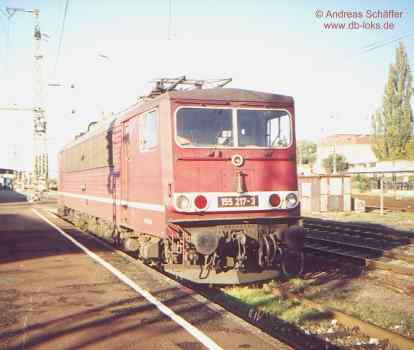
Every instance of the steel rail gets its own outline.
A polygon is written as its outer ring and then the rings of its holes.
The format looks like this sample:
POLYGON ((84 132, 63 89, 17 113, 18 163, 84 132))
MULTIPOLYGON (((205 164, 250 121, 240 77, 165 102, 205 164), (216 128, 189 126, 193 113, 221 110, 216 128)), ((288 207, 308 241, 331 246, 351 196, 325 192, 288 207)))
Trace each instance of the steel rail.
POLYGON ((354 222, 340 221, 332 219, 319 218, 313 217, 303 217, 306 223, 315 223, 325 225, 333 225, 349 227, 360 229, 368 231, 378 231, 376 230, 388 231, 385 233, 394 233, 400 236, 401 235, 405 237, 414 238, 414 231, 401 230, 389 227, 386 227, 382 224, 377 224, 369 222, 354 222))
POLYGON ((315 227, 318 227, 319 230, 327 230, 331 229, 334 232, 347 235, 354 236, 377 239, 385 240, 390 241, 395 241, 399 243, 407 244, 414 243, 414 239, 403 236, 394 235, 394 234, 375 232, 359 229, 355 229, 337 226, 331 225, 317 224, 313 225, 305 225, 305 229, 310 230, 315 230, 315 227))
POLYGON ((336 309, 328 307, 310 300, 300 295, 287 291, 286 296, 306 306, 327 312, 329 316, 345 326, 348 326, 349 328, 358 327, 361 332, 373 338, 376 338, 382 340, 388 340, 390 344, 396 347, 400 350, 410 350, 414 349, 414 340, 397 333, 391 331, 387 329, 359 319, 336 309))
POLYGON ((311 236, 307 236, 306 239, 307 241, 325 243, 332 245, 337 246, 342 248, 343 247, 363 251, 370 255, 374 255, 375 258, 383 257, 387 257, 392 259, 396 259, 414 263, 414 255, 405 254, 400 252, 393 249, 387 250, 371 247, 361 245, 353 243, 345 242, 337 240, 333 240, 311 236))
POLYGON ((322 247, 316 247, 305 243, 304 248, 305 252, 313 252, 322 253, 327 255, 338 256, 342 257, 359 262, 368 269, 374 270, 376 269, 385 270, 405 275, 414 276, 414 268, 409 268, 405 266, 400 266, 393 264, 391 259, 385 257, 379 258, 383 260, 381 260, 363 257, 347 252, 327 248, 326 246, 322 247))
MULTIPOLYGON (((414 208, 402 207, 395 207, 387 206, 383 208, 385 212, 386 211, 397 212, 401 212, 414 213, 414 208)), ((365 205, 365 208, 369 208, 368 211, 371 210, 379 210, 380 208, 379 206, 373 205, 365 205)))
POLYGON ((344 242, 350 241, 350 244, 356 240, 359 245, 363 244, 367 247, 377 248, 382 249, 388 250, 407 245, 410 243, 406 240, 397 240, 389 239, 382 237, 377 238, 369 237, 361 237, 361 235, 357 235, 353 236, 347 232, 337 231, 333 231, 325 229, 306 229, 307 235, 311 235, 313 237, 330 237, 334 240, 344 242))
POLYGON ((352 234, 370 236, 374 238, 382 237, 388 239, 390 238, 394 240, 406 240, 407 243, 414 243, 414 232, 405 231, 401 231, 389 228, 381 227, 373 227, 377 224, 371 224, 371 227, 361 224, 352 223, 321 219, 313 218, 304 218, 304 224, 305 228, 316 227, 325 228, 323 229, 335 227, 337 231, 346 233, 352 235, 352 234))
POLYGON ((395 235, 387 233, 373 232, 369 230, 365 230, 358 228, 335 226, 337 225, 313 224, 305 224, 305 229, 309 230, 318 231, 325 231, 330 230, 333 232, 339 233, 352 236, 356 236, 360 237, 362 236, 366 238, 378 239, 390 241, 396 241, 402 243, 414 243, 409 241, 414 241, 414 239, 409 238, 404 236, 395 235))

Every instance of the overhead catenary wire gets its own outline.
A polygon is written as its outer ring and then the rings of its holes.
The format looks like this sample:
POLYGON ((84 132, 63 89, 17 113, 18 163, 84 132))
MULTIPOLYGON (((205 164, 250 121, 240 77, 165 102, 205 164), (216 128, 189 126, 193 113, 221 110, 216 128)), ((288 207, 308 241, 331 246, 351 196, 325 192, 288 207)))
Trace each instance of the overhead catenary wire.
MULTIPOLYGON (((10 79, 10 55, 11 45, 10 26, 11 18, 12 18, 14 14, 13 12, 9 12, 8 8, 7 11, 0 9, 0 14, 2 14, 7 20, 7 21, 4 28, 5 38, 5 48, 3 56, 4 58, 4 71, 5 79, 8 83, 10 79)), ((7 99, 10 103, 11 97, 11 92, 12 91, 8 90, 8 95, 7 99)), ((1 15, 0 18, 2 18, 1 15)))
POLYGON ((169 0, 169 6, 168 29, 168 40, 171 40, 171 34, 172 18, 172 0, 169 0))
POLYGON ((398 41, 409 37, 414 36, 414 32, 410 32, 412 33, 409 33, 393 39, 380 42, 376 42, 369 45, 367 45, 363 48, 365 48, 362 53, 366 53, 385 46, 393 43, 398 41))
POLYGON ((60 57, 62 46, 64 33, 65 29, 65 25, 67 16, 69 4, 69 0, 66 0, 64 11, 64 15, 63 17, 61 31, 60 33, 58 47, 55 62, 54 67, 53 76, 56 77, 57 69, 60 57))
MULTIPOLYGON (((4 33, 5 39, 5 49, 3 53, 4 58, 6 59, 7 46, 9 34, 8 36, 8 25, 4 20, 2 16, 0 16, 1 27, 2 27, 4 33)), ((4 15, 7 18, 6 14, 0 9, 0 14, 4 15)))
POLYGON ((2 9, 0 8, 0 18, 2 22, 3 23, 4 23, 3 20, 4 20, 2 16, 1 15, 3 15, 7 20, 8 18, 7 13, 2 9))
POLYGON ((6 42, 5 40, 6 54, 8 50, 10 42, 10 19, 11 17, 2 9, 0 9, 0 14, 4 16, 7 20, 7 22, 4 22, 4 20, 1 15, 0 17, 3 29, 5 36, 6 42))
POLYGON ((410 33, 402 35, 400 37, 392 39, 389 39, 376 41, 370 44, 364 46, 360 49, 369 49, 375 46, 381 45, 385 44, 391 40, 400 40, 406 37, 408 37, 414 34, 413 32, 410 32, 410 33))

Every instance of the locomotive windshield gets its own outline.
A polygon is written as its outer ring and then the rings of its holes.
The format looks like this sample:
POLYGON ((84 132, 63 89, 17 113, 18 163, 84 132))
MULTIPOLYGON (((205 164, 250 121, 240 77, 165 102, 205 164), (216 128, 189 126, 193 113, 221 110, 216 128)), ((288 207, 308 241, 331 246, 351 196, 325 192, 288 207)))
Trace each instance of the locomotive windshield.
POLYGON ((234 146, 233 140, 232 109, 226 109, 192 108, 181 108, 177 114, 177 143, 183 146, 212 147, 218 146, 229 147, 234 146))
POLYGON ((268 148, 287 148, 291 143, 291 123, 289 115, 286 111, 280 110, 228 109, 206 108, 182 108, 178 110, 176 119, 177 127, 177 142, 180 146, 189 147, 238 147, 255 148, 259 147, 268 148), (233 124, 233 114, 235 119, 233 124))
POLYGON ((288 147, 291 142, 291 134, 290 119, 288 114, 286 111, 276 110, 252 110, 242 109, 237 111, 238 137, 238 147, 260 147, 283 148, 288 147))

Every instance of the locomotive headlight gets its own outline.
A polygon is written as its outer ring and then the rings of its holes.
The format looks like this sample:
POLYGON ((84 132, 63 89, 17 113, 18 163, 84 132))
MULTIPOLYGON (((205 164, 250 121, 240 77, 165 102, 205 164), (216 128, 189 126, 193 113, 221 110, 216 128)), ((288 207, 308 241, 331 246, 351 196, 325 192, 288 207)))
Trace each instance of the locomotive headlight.
POLYGON ((176 201, 176 205, 178 209, 183 210, 188 210, 190 207, 190 201, 188 197, 184 195, 181 195, 177 197, 176 201))
POLYGON ((297 195, 293 193, 289 193, 286 197, 286 207, 289 208, 293 208, 297 205, 298 201, 297 195))

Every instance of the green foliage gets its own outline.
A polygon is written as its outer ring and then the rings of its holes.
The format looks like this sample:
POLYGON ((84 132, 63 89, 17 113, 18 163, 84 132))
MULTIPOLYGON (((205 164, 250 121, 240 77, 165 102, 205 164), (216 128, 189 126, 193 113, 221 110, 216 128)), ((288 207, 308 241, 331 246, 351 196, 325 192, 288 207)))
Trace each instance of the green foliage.
POLYGON ((376 111, 372 117, 372 127, 374 139, 372 145, 373 150, 379 160, 390 160, 403 159, 407 158, 407 152, 406 147, 410 140, 413 124, 413 115, 410 102, 412 95, 412 77, 405 46, 401 42, 396 50, 396 63, 390 65, 388 79, 383 98, 383 104, 381 109, 376 111))
POLYGON ((385 127, 382 112, 378 109, 372 117, 372 128, 374 137, 373 138, 371 144, 374 153, 378 159, 382 160, 387 158, 388 150, 388 145, 385 141, 385 127))
POLYGON ((361 192, 363 192, 367 191, 370 187, 370 180, 366 175, 358 174, 352 178, 353 183, 355 184, 357 189, 361 192))
POLYGON ((57 179, 53 178, 50 178, 48 181, 48 186, 50 190, 57 190, 57 179))
POLYGON ((343 155, 337 154, 334 156, 332 153, 328 158, 324 159, 322 163, 323 167, 328 174, 333 174, 334 172, 334 168, 335 164, 333 163, 336 163, 336 173, 339 174, 345 172, 348 168, 348 164, 345 157, 343 155), (336 162, 333 162, 335 158, 336 162))
POLYGON ((234 309, 241 306, 247 307, 249 311, 254 310, 260 314, 265 315, 270 315, 270 321, 272 316, 275 316, 288 322, 300 325, 304 324, 307 320, 315 318, 318 319, 326 315, 321 311, 315 310, 300 304, 298 302, 287 299, 276 294, 274 288, 271 287, 259 288, 243 286, 239 286, 239 287, 227 288, 223 290, 224 294, 223 300, 228 307, 230 306, 234 309))
POLYGON ((414 160, 414 138, 413 136, 409 142, 408 142, 406 146, 406 150, 407 158, 411 160, 414 160))
POLYGON ((297 150, 297 157, 299 164, 308 164, 312 167, 316 161, 316 158, 317 146, 315 142, 304 140, 299 142, 298 141, 297 150))

